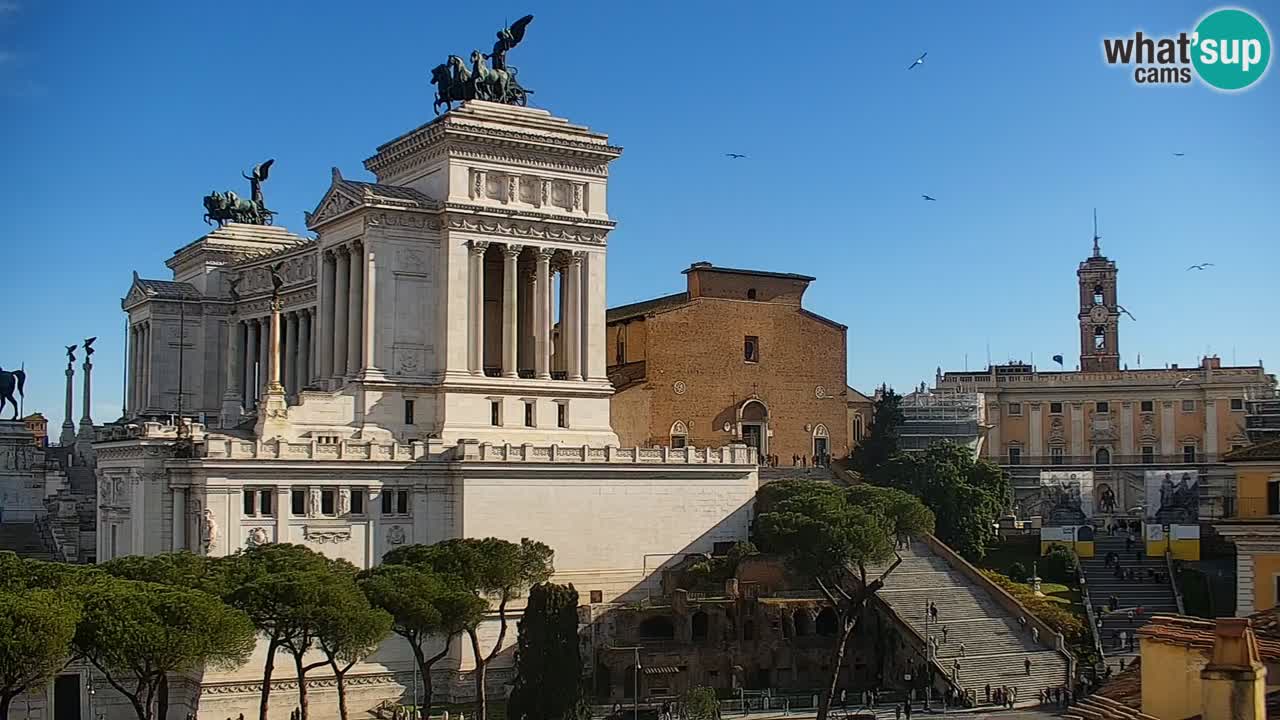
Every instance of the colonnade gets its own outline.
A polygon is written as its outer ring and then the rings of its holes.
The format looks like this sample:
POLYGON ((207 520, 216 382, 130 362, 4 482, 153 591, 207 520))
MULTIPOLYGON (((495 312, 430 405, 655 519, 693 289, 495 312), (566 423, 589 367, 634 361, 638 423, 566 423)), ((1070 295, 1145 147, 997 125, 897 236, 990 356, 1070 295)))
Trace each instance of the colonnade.
MULTIPOLYGON (((229 360, 227 370, 229 392, 240 400, 245 411, 255 408, 269 379, 271 316, 267 316, 247 318, 235 322, 230 330, 229 360)), ((315 308, 309 307, 281 312, 279 352, 281 380, 287 395, 295 395, 306 386, 318 379, 315 358, 316 353, 315 308)))
POLYGON ((318 357, 318 374, 320 378, 340 379, 355 375, 372 364, 372 333, 365 330, 371 325, 374 309, 374 257, 372 252, 367 252, 362 242, 354 241, 326 249, 322 258, 320 298, 319 341, 316 350, 318 357))
POLYGON ((133 413, 138 414, 146 411, 150 405, 151 389, 152 325, 148 319, 134 324, 130 327, 128 352, 129 356, 129 384, 128 407, 133 413))

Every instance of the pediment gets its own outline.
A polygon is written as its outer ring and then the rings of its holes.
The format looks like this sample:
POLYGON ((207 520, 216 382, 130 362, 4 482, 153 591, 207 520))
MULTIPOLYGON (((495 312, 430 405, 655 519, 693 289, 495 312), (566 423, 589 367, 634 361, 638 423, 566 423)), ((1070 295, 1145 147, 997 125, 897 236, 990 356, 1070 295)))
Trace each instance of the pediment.
POLYGON ((314 229, 363 205, 363 198, 356 197, 342 182, 341 175, 334 169, 334 180, 329 189, 322 198, 313 212, 305 213, 305 224, 310 229, 314 229))

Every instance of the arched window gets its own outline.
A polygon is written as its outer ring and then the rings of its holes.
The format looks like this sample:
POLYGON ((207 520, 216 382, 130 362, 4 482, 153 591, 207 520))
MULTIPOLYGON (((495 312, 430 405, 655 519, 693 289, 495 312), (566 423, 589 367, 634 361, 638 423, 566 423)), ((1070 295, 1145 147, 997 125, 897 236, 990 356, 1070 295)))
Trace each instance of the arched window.
POLYGON ((691 621, 691 637, 694 642, 701 642, 706 640, 708 636, 709 622, 709 618, 705 612, 700 611, 693 614, 691 621))
POLYGON ((624 364, 626 356, 625 349, 625 337, 624 326, 619 326, 615 335, 615 364, 620 365, 624 364))
POLYGON ((799 608, 793 615, 793 622, 796 636, 801 637, 810 634, 811 630, 810 623, 810 618, 808 612, 799 608))
POLYGON ((854 414, 853 423, 853 438, 856 443, 860 443, 863 437, 864 426, 861 414, 854 414))
POLYGON ((1101 350, 1106 348, 1106 331, 1104 326, 1099 325, 1094 327, 1094 344, 1095 350, 1101 350))
POLYGON ((639 624, 639 636, 643 639, 673 639, 675 634, 673 624, 669 618, 660 616, 654 616, 646 619, 639 624))
POLYGON ((831 637, 837 635, 837 617, 835 611, 829 607, 825 607, 818 615, 815 622, 815 629, 817 634, 824 636, 831 637))
POLYGON ((1094 305, 1100 305, 1104 304, 1104 299, 1103 286, 1100 284, 1095 284, 1093 291, 1093 301, 1094 305))
POLYGON ((1096 464, 1103 465, 1110 464, 1111 458, 1109 449, 1105 447, 1099 447, 1095 453, 1095 458, 1096 464))
POLYGON ((688 429, 686 424, 682 421, 675 421, 670 430, 670 448, 685 448, 687 444, 688 429))

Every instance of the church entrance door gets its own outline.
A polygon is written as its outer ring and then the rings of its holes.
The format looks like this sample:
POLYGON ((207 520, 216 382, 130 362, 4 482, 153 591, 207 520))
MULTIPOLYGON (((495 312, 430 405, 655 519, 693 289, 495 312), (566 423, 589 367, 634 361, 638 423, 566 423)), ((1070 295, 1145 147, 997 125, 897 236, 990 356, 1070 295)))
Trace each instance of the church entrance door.
POLYGON ((763 456, 766 451, 764 444, 764 427, 762 424, 750 423, 743 423, 743 440, 747 445, 756 449, 758 456, 763 456))

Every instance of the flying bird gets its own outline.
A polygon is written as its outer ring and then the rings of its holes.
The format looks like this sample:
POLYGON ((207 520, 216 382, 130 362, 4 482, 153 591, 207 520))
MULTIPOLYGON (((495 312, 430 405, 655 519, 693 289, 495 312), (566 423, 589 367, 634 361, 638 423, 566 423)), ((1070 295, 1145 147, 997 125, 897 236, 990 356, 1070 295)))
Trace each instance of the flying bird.
POLYGON ((1186 270, 1188 271, 1193 270, 1204 270, 1209 267, 1213 267, 1215 263, 1202 263, 1189 266, 1186 270))
POLYGON ((1186 383, 1191 382, 1195 382, 1195 379, 1191 377, 1184 377, 1175 382, 1174 387, 1176 388, 1181 386, 1186 383))
POLYGON ((922 194, 921 196, 924 200, 929 201, 937 201, 937 199, 936 198, 926 194, 922 194))
POLYGON ((923 64, 924 60, 927 55, 927 51, 922 53, 919 57, 915 59, 911 65, 909 65, 907 69, 910 70, 914 68, 915 66, 923 64))
POLYGON ((1175 157, 1181 157, 1185 156, 1185 153, 1181 152, 1174 152, 1173 155, 1175 157))
POLYGON ((725 156, 734 159, 744 159, 748 157, 744 154, 732 153, 725 153, 725 156))
POLYGON ((1136 318, 1126 309, 1123 306, 1117 305, 1117 309, 1123 314, 1127 315, 1136 322, 1136 318))

